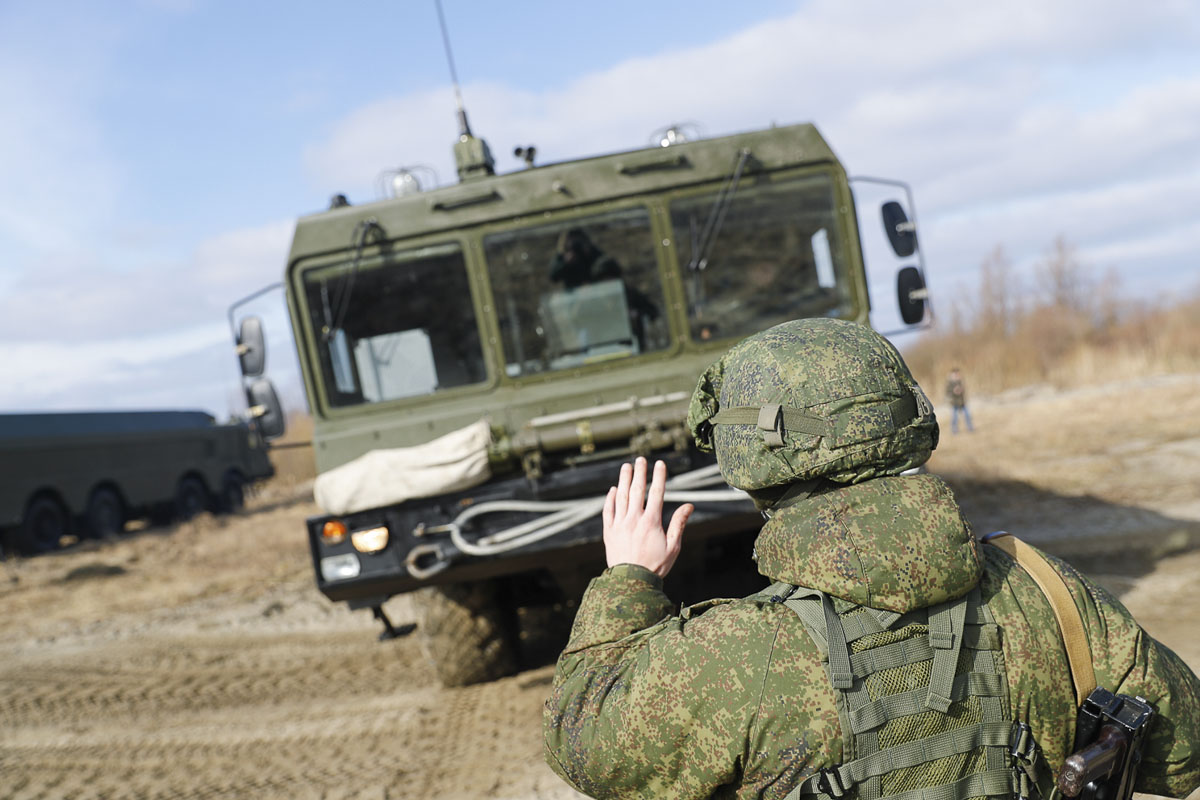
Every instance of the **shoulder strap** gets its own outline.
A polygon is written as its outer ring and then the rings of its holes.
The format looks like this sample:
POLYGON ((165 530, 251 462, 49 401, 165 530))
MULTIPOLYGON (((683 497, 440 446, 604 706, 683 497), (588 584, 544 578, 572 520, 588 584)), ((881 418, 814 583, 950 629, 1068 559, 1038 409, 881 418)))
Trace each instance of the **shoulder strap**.
POLYGON ((1097 686, 1089 644, 1080 614, 1063 579, 1037 550, 1005 531, 998 531, 984 537, 983 541, 1000 549, 1013 558, 1035 581, 1051 605, 1064 641, 1078 705, 1082 706, 1084 701, 1097 686))

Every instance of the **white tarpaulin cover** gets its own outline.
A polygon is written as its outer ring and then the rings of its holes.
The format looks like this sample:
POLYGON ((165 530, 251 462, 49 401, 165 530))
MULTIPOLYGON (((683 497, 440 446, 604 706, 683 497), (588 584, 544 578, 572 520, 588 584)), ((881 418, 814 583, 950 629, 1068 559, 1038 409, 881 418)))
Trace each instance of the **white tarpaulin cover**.
POLYGON ((318 476, 314 484, 314 498, 318 505, 328 514, 346 514, 399 503, 409 499, 433 496, 478 485, 489 479, 488 447, 491 439, 490 425, 485 418, 477 422, 422 445, 404 448, 374 450, 318 476))

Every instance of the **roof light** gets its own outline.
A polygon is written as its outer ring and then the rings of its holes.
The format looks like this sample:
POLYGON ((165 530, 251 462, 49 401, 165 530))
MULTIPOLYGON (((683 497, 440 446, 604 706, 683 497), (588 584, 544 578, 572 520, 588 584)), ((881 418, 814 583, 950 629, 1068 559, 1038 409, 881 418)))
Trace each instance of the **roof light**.
POLYGON ((376 181, 376 189, 379 199, 392 199, 410 196, 421 193, 428 186, 436 187, 438 183, 437 173, 430 167, 423 165, 413 165, 384 170, 378 175, 376 181))

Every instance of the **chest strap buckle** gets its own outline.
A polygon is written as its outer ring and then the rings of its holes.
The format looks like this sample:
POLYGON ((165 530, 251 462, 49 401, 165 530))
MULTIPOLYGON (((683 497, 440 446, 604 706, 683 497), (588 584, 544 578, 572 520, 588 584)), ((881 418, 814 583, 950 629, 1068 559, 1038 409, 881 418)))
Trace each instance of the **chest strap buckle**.
POLYGON ((840 775, 836 769, 823 768, 818 771, 817 786, 820 791, 834 798, 840 798, 847 794, 849 789, 853 787, 844 785, 840 775))
POLYGON ((1029 725, 1022 722, 1014 722, 1010 733, 1009 750, 1009 755, 1023 763, 1028 764, 1033 762, 1037 745, 1029 725))

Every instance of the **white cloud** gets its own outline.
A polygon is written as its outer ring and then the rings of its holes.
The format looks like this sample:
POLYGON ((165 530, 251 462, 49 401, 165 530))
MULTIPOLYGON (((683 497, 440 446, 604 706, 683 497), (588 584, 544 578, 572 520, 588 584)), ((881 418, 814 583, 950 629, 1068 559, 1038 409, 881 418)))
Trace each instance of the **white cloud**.
POLYGON ((160 336, 182 327, 224 319, 226 309, 235 300, 281 278, 294 223, 285 221, 220 234, 200 243, 190 258, 179 264, 156 259, 129 269, 115 269, 95 255, 43 256, 34 268, 10 278, 9 292, 0 303, 0 334, 13 348, 23 342, 65 342, 104 339, 117 343, 123 336, 136 335, 160 336))
POLYGON ((0 384, 0 407, 18 408, 43 407, 46 400, 81 385, 94 387, 98 396, 104 396, 114 387, 137 387, 144 384, 138 377, 145 369, 165 360, 192 356, 215 344, 229 342, 228 329, 218 320, 195 326, 180 328, 153 336, 118 337, 72 341, 30 341, 7 347, 4 356, 5 370, 11 379, 0 384))
POLYGON ((238 297, 259 289, 268 284, 281 280, 294 228, 294 222, 289 220, 275 222, 220 234, 201 243, 196 249, 192 266, 198 283, 214 305, 227 305, 238 297))
MULTIPOLYGON (((679 119, 697 119, 713 134, 783 122, 815 119, 853 166, 861 159, 873 166, 900 157, 931 177, 947 167, 998 161, 998 169, 1009 170, 1008 153, 1030 152, 1041 138, 1048 139, 1047 160, 1059 162, 1064 144, 1083 143, 1082 154, 1105 149, 1129 136, 1139 137, 1119 148, 1127 161, 1165 144, 1180 146, 1194 130, 1195 77, 1134 91, 1120 107, 1107 106, 1089 115, 1062 104, 1048 73, 1056 69, 1096 69, 1092 79, 1103 80, 1103 65, 1143 37, 1178 38, 1182 22, 1195 16, 1185 4, 1162 4, 1148 11, 1121 4, 1023 2, 987 6, 925 2, 896 14, 894 4, 880 2, 847 4, 823 0, 803 6, 792 16, 751 27, 712 44, 633 59, 578 79, 561 89, 535 94, 512 87, 485 83, 468 84, 464 91, 475 129, 506 157, 509 146, 534 142, 548 159, 642 146, 652 129, 679 119)), ((399 159, 432 163, 447 174, 453 131, 448 88, 382 100, 343 119, 309 153, 309 165, 320 184, 366 186, 378 171, 399 159)))
MULTIPOLYGON (((0 408, 139 407, 163 405, 154 398, 176 397, 170 405, 197 406, 224 415, 231 391, 236 396, 237 374, 226 313, 231 302, 281 278, 293 223, 280 222, 221 234, 200 244, 187 265, 156 264, 118 275, 99 269, 90 272, 79 264, 47 261, 39 271, 16 277, 0 323, 0 335, 6 340, 2 362, 9 379, 0 386, 0 408)), ((290 341, 272 328, 274 359, 286 381, 295 373, 290 341)), ((269 309, 283 306, 280 296, 265 300, 269 309)), ((281 328, 278 312, 272 322, 281 328)))

